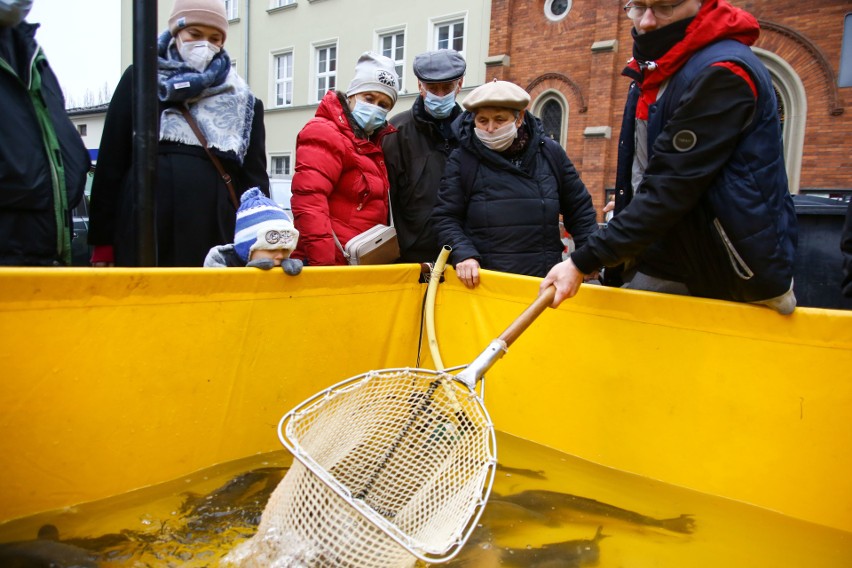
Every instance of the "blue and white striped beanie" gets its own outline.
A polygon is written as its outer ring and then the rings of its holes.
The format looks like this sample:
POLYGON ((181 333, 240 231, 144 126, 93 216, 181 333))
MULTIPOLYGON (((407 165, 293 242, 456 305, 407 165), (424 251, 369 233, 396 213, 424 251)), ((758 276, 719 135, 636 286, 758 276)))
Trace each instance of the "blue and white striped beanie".
POLYGON ((259 188, 252 188, 244 193, 241 197, 241 203, 236 215, 236 220, 234 244, 235 251, 243 261, 248 262, 251 251, 262 249, 271 250, 286 249, 292 252, 295 248, 299 234, 286 212, 272 200, 263 194, 259 188))

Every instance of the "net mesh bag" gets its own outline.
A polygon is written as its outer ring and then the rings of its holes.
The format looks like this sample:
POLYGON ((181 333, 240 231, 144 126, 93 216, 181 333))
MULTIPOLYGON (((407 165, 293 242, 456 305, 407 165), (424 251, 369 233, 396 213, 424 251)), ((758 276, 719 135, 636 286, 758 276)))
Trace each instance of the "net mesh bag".
POLYGON ((245 566, 296 567, 412 567, 417 558, 436 563, 451 558, 469 535, 488 497, 496 461, 496 444, 491 420, 475 391, 444 373, 419 369, 376 371, 343 382, 293 410, 281 422, 286 425, 281 438, 298 459, 267 502, 257 534, 234 550, 225 560, 245 566))

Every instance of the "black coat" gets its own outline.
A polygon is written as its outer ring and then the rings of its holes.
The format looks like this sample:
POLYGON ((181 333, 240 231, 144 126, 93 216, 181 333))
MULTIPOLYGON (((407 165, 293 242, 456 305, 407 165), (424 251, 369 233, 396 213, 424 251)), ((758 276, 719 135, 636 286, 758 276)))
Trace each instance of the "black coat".
POLYGON ((460 145, 450 156, 440 188, 435 213, 435 225, 440 241, 453 247, 449 262, 455 264, 469 258, 476 258, 484 269, 543 277, 550 268, 561 261, 564 248, 559 229, 559 215, 563 215, 566 228, 579 247, 596 228, 596 216, 589 193, 563 149, 544 135, 539 121, 527 111, 522 127, 528 129, 529 140, 525 151, 515 163, 484 146, 474 134, 473 115, 466 111, 456 123, 460 145))
MULTIPOLYGON (((155 187, 157 251, 157 266, 201 267, 211 247, 233 242, 236 213, 226 186, 202 147, 162 141, 158 144, 157 179, 155 187)), ((132 146, 133 92, 132 67, 126 70, 115 91, 107 114, 92 191, 89 237, 90 245, 113 245, 116 266, 137 266, 135 201, 132 191, 132 146)), ((251 187, 259 187, 267 196, 269 183, 266 168, 265 137, 262 102, 256 98, 249 146, 242 167, 234 158, 213 149, 223 166, 232 178, 238 197, 251 187)))
POLYGON ((37 26, 24 22, 13 28, 0 28, 0 100, 2 104, 2 117, 0 121, 0 265, 59 265, 70 264, 71 209, 81 200, 90 163, 88 152, 74 126, 67 116, 62 92, 59 83, 35 40, 37 26))
POLYGON ((433 225, 433 212, 441 179, 448 158, 452 150, 458 147, 458 141, 450 123, 462 112, 458 104, 449 117, 442 121, 434 119, 425 110, 422 97, 418 97, 411 110, 394 116, 390 121, 397 129, 396 135, 384 137, 382 144, 388 171, 392 212, 401 252, 400 262, 434 262, 441 250, 433 225))

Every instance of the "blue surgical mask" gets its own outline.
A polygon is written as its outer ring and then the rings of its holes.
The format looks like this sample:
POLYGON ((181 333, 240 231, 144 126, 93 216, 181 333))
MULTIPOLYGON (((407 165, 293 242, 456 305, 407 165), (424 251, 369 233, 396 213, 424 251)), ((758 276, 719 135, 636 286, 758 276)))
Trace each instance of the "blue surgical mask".
POLYGON ((427 90, 424 99, 424 104, 428 112, 437 119, 443 119, 449 117, 455 107, 456 95, 455 90, 444 96, 437 96, 427 90))
POLYGON ((385 123, 388 111, 376 105, 371 104, 358 100, 355 105, 352 114, 356 121, 367 134, 370 135, 385 123))
POLYGON ((0 0, 0 27, 7 27, 11 28, 16 26, 24 20, 32 8, 32 0, 0 0))

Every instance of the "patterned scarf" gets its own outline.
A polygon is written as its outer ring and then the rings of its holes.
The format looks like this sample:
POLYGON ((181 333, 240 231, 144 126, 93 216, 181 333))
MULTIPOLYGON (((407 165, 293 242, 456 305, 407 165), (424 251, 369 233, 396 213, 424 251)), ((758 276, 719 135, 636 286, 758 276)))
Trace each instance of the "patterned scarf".
POLYGON ((223 49, 213 59, 205 71, 199 72, 184 62, 178 53, 174 38, 167 30, 158 38, 158 95, 161 102, 173 104, 162 111, 160 125, 160 140, 175 142, 187 145, 201 146, 200 142, 176 106, 186 104, 205 136, 209 146, 231 156, 242 165, 248 148, 254 114, 255 99, 244 80, 231 70, 230 59, 223 49))

